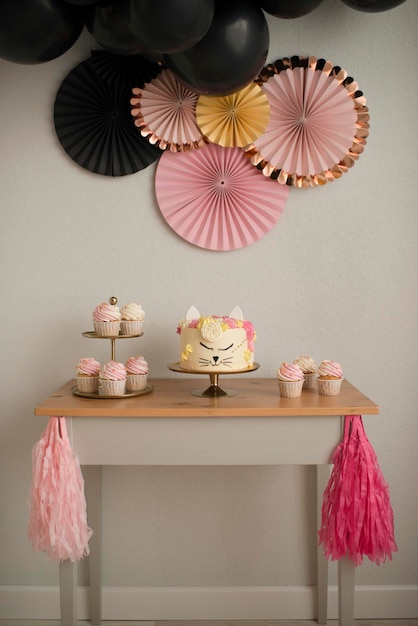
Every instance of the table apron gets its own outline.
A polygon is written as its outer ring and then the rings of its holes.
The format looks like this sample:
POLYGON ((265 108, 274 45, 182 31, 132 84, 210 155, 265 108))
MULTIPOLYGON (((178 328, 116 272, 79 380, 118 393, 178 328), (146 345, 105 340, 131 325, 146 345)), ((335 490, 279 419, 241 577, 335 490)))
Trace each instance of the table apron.
POLYGON ((273 465, 278 464, 301 465, 314 465, 329 464, 333 453, 341 437, 342 416, 284 416, 280 417, 208 417, 188 418, 110 417, 102 418, 88 417, 66 418, 74 452, 82 465, 273 465))

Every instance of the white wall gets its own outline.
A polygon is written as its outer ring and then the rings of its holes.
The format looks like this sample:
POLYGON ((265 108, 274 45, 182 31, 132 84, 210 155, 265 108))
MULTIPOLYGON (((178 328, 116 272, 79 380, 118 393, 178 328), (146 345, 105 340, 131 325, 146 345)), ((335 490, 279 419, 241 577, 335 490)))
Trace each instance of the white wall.
MULTIPOLYGON (((203 312, 227 313, 238 303, 257 328, 257 376, 271 377, 280 363, 302 353, 341 361, 348 379, 381 406, 380 415, 365 418, 366 429, 391 490, 399 552, 382 567, 367 563, 356 572, 357 585, 418 585, 417 462, 417 211, 418 87, 416 61, 418 50, 418 13, 416 0, 410 0, 388 12, 371 15, 355 11, 334 0, 327 0, 307 17, 286 21, 269 17, 271 40, 268 61, 295 54, 323 57, 349 71, 365 94, 371 114, 371 133, 365 150, 355 167, 337 181, 317 189, 291 190, 283 218, 269 234, 248 248, 233 252, 212 252, 191 246, 171 231, 162 218, 154 194, 155 164, 133 175, 117 178, 94 175, 75 164, 63 151, 55 135, 52 116, 55 95, 65 75, 97 46, 85 32, 70 52, 44 65, 26 66, 0 61, 0 151, 2 344, 0 470, 1 494, 0 538, 1 546, 0 585, 57 585, 57 568, 42 554, 34 554, 26 536, 28 510, 26 502, 31 476, 31 448, 46 426, 46 419, 33 417, 33 407, 74 375, 75 364, 81 356, 109 357, 107 342, 90 342, 80 334, 91 327, 91 312, 98 303, 115 294, 121 303, 139 299, 147 313, 145 333, 137 347, 149 362, 152 376, 175 377, 166 367, 178 354, 177 322, 192 303, 203 312)), ((309 505, 313 483, 311 468, 195 468, 113 468, 104 471, 104 539, 103 575, 105 585, 314 585, 314 542, 306 546, 304 530, 316 531, 309 505)), ((121 361, 133 351, 130 344, 117 349, 121 361)), ((86 573, 82 567, 81 583, 86 584, 86 573)))

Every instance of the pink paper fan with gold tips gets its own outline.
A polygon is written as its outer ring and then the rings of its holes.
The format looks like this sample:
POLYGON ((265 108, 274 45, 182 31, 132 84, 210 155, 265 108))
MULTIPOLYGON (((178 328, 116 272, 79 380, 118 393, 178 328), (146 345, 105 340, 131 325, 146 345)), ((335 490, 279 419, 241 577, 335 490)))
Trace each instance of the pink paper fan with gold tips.
POLYGON ((339 177, 355 164, 363 150, 369 133, 369 115, 365 97, 354 80, 342 69, 322 59, 293 57, 279 60, 263 69, 257 80, 262 86, 270 102, 270 120, 265 132, 250 145, 245 148, 252 163, 262 170, 265 175, 275 179, 280 183, 300 187, 323 185, 339 177))
POLYGON ((241 148, 225 148, 216 144, 210 143, 200 149, 176 154, 169 151, 163 152, 157 168, 155 184, 157 201, 163 216, 171 228, 181 237, 194 245, 211 250, 233 250, 247 246, 258 240, 274 227, 283 213, 290 188, 279 184, 269 178, 265 177, 253 167, 241 148))
POLYGON ((205 143, 204 139, 196 121, 195 111, 198 95, 179 83, 172 72, 164 68, 159 75, 148 83, 145 83, 143 88, 136 87, 132 89, 133 96, 131 100, 131 111, 134 121, 142 136, 147 138, 151 144, 159 146, 161 150, 169 150, 176 152, 198 148, 205 143))

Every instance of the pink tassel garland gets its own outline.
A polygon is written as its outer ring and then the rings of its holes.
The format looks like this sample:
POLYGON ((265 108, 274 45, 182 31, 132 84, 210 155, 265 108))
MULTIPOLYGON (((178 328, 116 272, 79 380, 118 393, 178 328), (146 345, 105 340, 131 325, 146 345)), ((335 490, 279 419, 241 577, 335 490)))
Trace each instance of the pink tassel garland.
POLYGON ((380 469, 376 455, 366 435, 361 415, 345 416, 343 439, 334 452, 332 462, 334 464, 328 484, 323 497, 321 527, 319 531, 319 545, 323 544, 325 557, 332 560, 337 560, 347 555, 357 565, 362 564, 364 555, 378 565, 392 558, 392 552, 398 551, 394 536, 394 520, 393 511, 390 503, 389 488, 380 469))
POLYGON ((35 551, 44 551, 52 561, 58 562, 68 559, 75 561, 89 554, 88 542, 93 532, 87 524, 86 502, 84 492, 84 481, 78 460, 72 451, 67 432, 65 418, 61 417, 51 417, 41 438, 34 446, 32 452, 32 478, 28 502, 30 510, 30 517, 28 527, 28 537, 35 551))

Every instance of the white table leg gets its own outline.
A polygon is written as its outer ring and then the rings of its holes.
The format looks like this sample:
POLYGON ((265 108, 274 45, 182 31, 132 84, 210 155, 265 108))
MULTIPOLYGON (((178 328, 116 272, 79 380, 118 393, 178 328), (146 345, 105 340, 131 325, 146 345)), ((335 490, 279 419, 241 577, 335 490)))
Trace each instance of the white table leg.
MULTIPOLYGON (((317 547, 317 622, 322 625, 327 623, 328 601, 328 562, 323 553, 323 545, 317 547)), ((323 494, 328 482, 330 474, 330 465, 318 465, 316 468, 317 494, 317 528, 320 528, 322 519, 321 514, 323 494)))
POLYGON ((102 587, 101 564, 101 466, 95 465, 83 466, 83 472, 85 479, 85 489, 87 504, 88 525, 92 528, 93 534, 89 542, 90 551, 89 560, 90 598, 91 622, 94 625, 100 625, 102 617, 101 588, 102 587))
POLYGON ((67 559, 59 564, 60 605, 61 626, 76 626, 77 616, 77 563, 67 559))
POLYGON ((338 561, 338 595, 339 617, 339 626, 354 626, 354 600, 355 578, 355 565, 347 556, 338 561))

